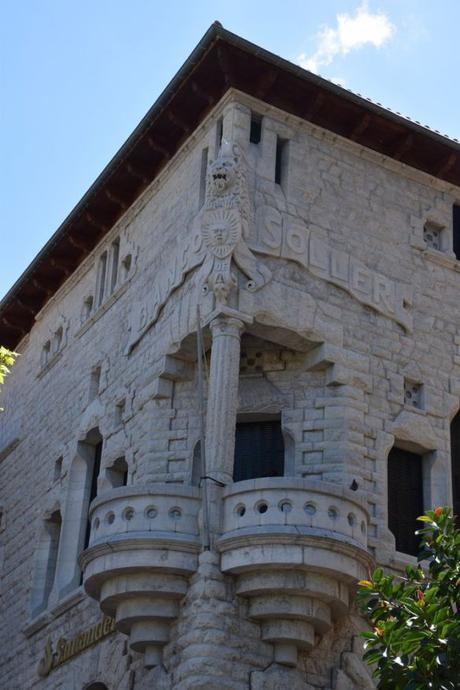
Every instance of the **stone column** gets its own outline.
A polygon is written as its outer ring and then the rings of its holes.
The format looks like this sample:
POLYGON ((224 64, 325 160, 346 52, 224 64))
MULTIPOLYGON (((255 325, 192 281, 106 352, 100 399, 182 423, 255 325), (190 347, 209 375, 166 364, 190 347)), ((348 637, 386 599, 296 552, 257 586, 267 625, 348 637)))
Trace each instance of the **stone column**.
POLYGON ((221 531, 222 515, 222 485, 233 482, 233 472, 236 418, 237 414, 241 332, 244 326, 243 320, 223 312, 211 321, 212 344, 206 422, 206 466, 209 515, 209 525, 212 543, 221 531))
POLYGON ((235 429, 238 399, 239 366, 240 362, 240 342, 241 334, 244 324, 242 320, 224 315, 220 315, 211 322, 212 344, 206 424, 206 449, 207 473, 215 479, 225 484, 232 482, 235 439, 235 429))

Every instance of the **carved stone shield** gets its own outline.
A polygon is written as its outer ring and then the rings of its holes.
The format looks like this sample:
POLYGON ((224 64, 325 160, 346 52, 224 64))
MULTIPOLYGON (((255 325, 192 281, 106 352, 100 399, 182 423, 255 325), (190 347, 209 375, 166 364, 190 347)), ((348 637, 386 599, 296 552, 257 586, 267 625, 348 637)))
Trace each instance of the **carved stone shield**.
POLYGON ((202 224, 201 231, 204 244, 208 251, 218 259, 222 259, 230 255, 234 250, 242 235, 240 216, 237 210, 218 208, 206 212, 202 224))

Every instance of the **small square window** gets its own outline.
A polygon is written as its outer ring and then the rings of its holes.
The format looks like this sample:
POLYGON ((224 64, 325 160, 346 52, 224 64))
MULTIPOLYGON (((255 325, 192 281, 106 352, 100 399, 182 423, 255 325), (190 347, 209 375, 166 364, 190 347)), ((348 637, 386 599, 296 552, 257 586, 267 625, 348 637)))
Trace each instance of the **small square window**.
POLYGON ((412 381, 406 379, 404 383, 404 400, 405 404, 413 408, 419 409, 423 409, 423 384, 412 381))
POLYGON ((429 248, 437 250, 441 249, 441 236, 440 238, 441 228, 432 223, 427 222, 424 227, 424 240, 429 248))
POLYGON ((440 224, 436 223, 432 221, 427 221, 424 226, 423 234, 424 240, 428 248, 440 251, 444 251, 444 226, 440 224))

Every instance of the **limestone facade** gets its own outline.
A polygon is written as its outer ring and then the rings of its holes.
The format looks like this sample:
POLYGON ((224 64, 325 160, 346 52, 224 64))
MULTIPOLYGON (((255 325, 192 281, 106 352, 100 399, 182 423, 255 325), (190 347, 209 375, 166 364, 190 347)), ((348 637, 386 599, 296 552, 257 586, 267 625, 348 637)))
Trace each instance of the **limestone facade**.
POLYGON ((423 506, 452 504, 450 425, 460 406, 459 264, 452 251, 452 205, 460 201, 459 189, 231 89, 190 137, 170 163, 42 309, 29 335, 17 346, 20 356, 3 390, 0 453, 1 521, 0 553, 2 689, 82 690, 100 682, 112 690, 262 689, 341 690, 375 687, 361 659, 359 632, 365 625, 353 609, 353 586, 376 562, 397 573, 414 557, 397 551, 388 523, 387 457, 394 445, 423 456, 423 506), (285 448, 284 475, 233 482, 236 422, 243 420, 280 418, 285 448), (204 386, 206 420, 205 469, 201 462, 197 332, 198 305, 205 351, 204 386), (262 124, 259 143, 249 141, 253 118, 262 124), (90 485, 96 454, 101 455, 96 487, 90 485), (442 235, 442 244, 431 245, 430 224, 442 235), (57 644, 80 634, 72 649, 57 644), (116 618, 114 631, 101 614, 116 618))

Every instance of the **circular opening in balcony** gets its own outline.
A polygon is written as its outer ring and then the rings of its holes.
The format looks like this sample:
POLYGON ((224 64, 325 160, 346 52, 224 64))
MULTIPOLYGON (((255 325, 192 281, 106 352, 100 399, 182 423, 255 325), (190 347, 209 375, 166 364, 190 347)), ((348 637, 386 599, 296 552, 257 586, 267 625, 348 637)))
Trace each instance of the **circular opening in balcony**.
POLYGON ((112 512, 108 512, 105 518, 107 524, 112 525, 115 520, 115 514, 112 512))
POLYGON ((94 529, 98 529, 100 525, 100 521, 98 517, 96 517, 93 523, 93 527, 94 529))
POLYGON ((304 507, 304 511, 309 515, 312 516, 316 514, 317 510, 316 506, 315 504, 311 502, 307 502, 304 507))
POLYGON ((362 521, 361 524, 361 531, 364 535, 366 532, 366 525, 364 521, 362 521))
POLYGON ((330 506, 328 510, 328 515, 330 519, 335 520, 338 518, 338 510, 334 506, 330 506))
POLYGON ((145 510, 145 517, 149 519, 153 519, 157 516, 158 512, 156 508, 153 506, 148 506, 145 510))
POLYGON ((244 516, 246 512, 246 508, 244 504, 238 504, 235 508, 235 512, 237 516, 242 517, 244 516))
POLYGON ((356 517, 353 513, 349 513, 347 517, 348 522, 351 527, 353 527, 356 523, 356 517))
POLYGON ((291 501, 284 499, 278 504, 279 510, 284 513, 288 513, 291 512, 293 507, 291 501))
POLYGON ((169 510, 168 514, 171 519, 175 520, 179 520, 182 516, 182 510, 178 507, 174 507, 169 510))
POLYGON ((127 521, 129 521, 133 519, 135 513, 134 508, 133 508, 129 506, 124 509, 124 510, 122 514, 123 519, 127 521))
POLYGON ((268 505, 265 501, 261 501, 256 504, 255 509, 259 514, 263 514, 267 512, 268 510, 268 505))

